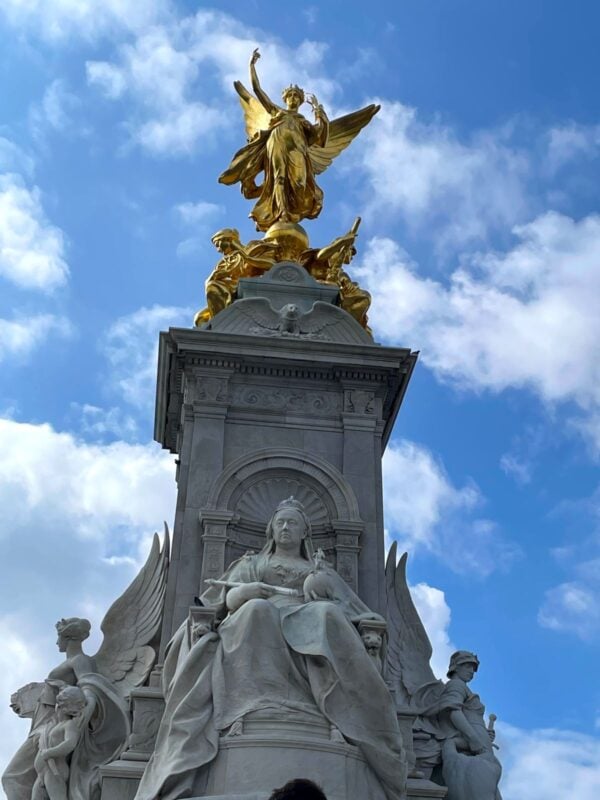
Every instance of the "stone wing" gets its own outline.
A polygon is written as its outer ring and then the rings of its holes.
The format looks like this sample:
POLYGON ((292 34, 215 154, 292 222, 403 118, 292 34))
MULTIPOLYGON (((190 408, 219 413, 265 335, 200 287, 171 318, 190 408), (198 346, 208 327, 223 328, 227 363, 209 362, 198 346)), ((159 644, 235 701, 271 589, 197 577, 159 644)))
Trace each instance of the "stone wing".
POLYGON ((430 665, 432 649, 429 639, 413 602, 406 579, 406 565, 408 554, 404 553, 396 565, 397 542, 393 542, 386 561, 385 576, 387 603, 388 639, 386 670, 387 678, 396 689, 400 703, 407 703, 419 688, 436 680, 430 665))
POLYGON ((232 305, 238 312, 246 317, 256 324, 259 328, 267 330, 276 331, 280 323, 280 316, 271 306, 269 302, 264 298, 243 298, 232 305))
POLYGON ((127 589, 113 604, 105 616, 101 626, 104 636, 101 647, 95 657, 98 671, 116 686, 121 695, 127 696, 132 689, 143 684, 154 664, 156 653, 151 645, 160 628, 165 598, 169 557, 169 532, 165 522, 165 535, 162 550, 158 534, 155 534, 147 562, 127 589))
POLYGON ((344 150, 380 109, 380 105, 373 104, 332 121, 329 126, 329 133, 325 147, 314 144, 309 148, 309 154, 314 173, 319 174, 326 170, 334 158, 344 150))
POLYGON ((234 86, 239 96, 244 116, 245 125, 248 141, 252 140, 259 131, 269 129, 270 115, 257 99, 250 93, 240 81, 235 81, 234 86))

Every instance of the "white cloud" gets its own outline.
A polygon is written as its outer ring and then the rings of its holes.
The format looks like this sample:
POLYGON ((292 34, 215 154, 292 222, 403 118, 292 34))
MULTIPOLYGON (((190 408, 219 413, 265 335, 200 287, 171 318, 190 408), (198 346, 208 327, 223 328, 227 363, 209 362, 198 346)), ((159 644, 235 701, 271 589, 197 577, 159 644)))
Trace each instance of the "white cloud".
POLYGON ((0 651, 0 697, 2 701, 0 707, 0 768, 2 772, 9 758, 26 736, 29 728, 30 720, 22 720, 7 708, 10 696, 15 690, 29 681, 22 680, 22 675, 36 675, 36 670, 43 665, 44 661, 36 640, 26 635, 27 623, 21 614, 0 616, 0 635, 3 645, 0 651))
POLYGON ((573 122, 552 128, 547 132, 547 167, 552 174, 578 158, 590 158, 596 156, 600 153, 600 125, 583 125, 573 122))
POLYGON ((152 154, 169 156, 178 155, 184 155, 193 153, 203 136, 211 136, 217 130, 224 127, 226 123, 226 117, 218 109, 212 108, 200 102, 188 102, 179 107, 165 111, 161 118, 151 120, 142 124, 135 133, 134 137, 142 147, 152 154))
POLYGON ((512 476, 519 484, 524 485, 530 483, 532 475, 532 467, 531 463, 521 460, 514 454, 510 453, 504 453, 500 460, 500 467, 505 473, 512 476))
POLYGON ((50 291, 66 282, 70 270, 65 260, 65 244, 63 232, 49 222, 42 207, 39 188, 28 189, 17 174, 5 174, 0 176, 0 275, 23 288, 50 291))
POLYGON ((86 69, 87 79, 90 84, 97 86, 100 90, 108 99, 115 100, 121 97, 126 89, 126 78, 123 70, 113 65, 106 62, 86 62, 86 69))
POLYGON ((207 242, 207 234, 209 230, 209 224, 216 227, 215 218, 223 213, 223 206, 205 201, 201 201, 196 203, 188 202, 181 203, 175 206, 174 210, 183 225, 195 229, 195 235, 186 238, 178 243, 176 250, 179 259, 193 256, 205 249, 207 242))
POLYGON ((49 314, 43 314, 20 319, 8 320, 0 318, 0 362, 6 358, 11 357, 27 358, 35 348, 44 343, 51 334, 61 337, 66 337, 72 334, 72 326, 66 318, 49 314))
POLYGON ((558 631, 568 631, 574 633, 584 640, 591 639, 600 632, 600 584, 590 585, 582 581, 571 581, 559 585, 546 592, 544 601, 538 615, 538 621, 542 626, 558 631))
POLYGON ((420 583, 410 587, 412 598, 432 645, 433 651, 431 666, 436 677, 445 679, 450 657, 457 648, 450 640, 448 630, 450 624, 451 612, 445 598, 444 592, 425 583, 420 583))
POLYGON ((71 403, 72 416, 76 422, 78 430, 89 440, 96 440, 103 441, 115 437, 129 441, 138 438, 139 429, 136 420, 130 415, 126 413, 119 407, 103 408, 90 404, 71 403))
POLYGON ((202 201, 195 203, 189 201, 175 205, 175 210, 184 224, 189 225, 196 225, 204 223, 223 211, 223 207, 219 205, 210 202, 202 201))
POLYGON ((361 267, 353 269, 373 295, 373 326, 383 339, 401 340, 422 351, 422 360, 440 379, 465 389, 500 391, 509 387, 531 389, 546 403, 575 401, 584 417, 597 414, 600 407, 600 316, 596 302, 600 294, 600 217, 593 214, 578 221, 550 211, 527 224, 513 228, 518 243, 507 252, 476 255, 453 272, 447 283, 419 276, 417 269, 400 247, 388 238, 371 240, 361 267))
POLYGON ((574 800, 595 800, 600 794, 600 739, 587 735, 568 730, 546 729, 526 731, 501 723, 498 727, 498 738, 501 748, 499 755, 504 764, 504 775, 501 785, 503 800, 574 800))
POLYGON ((0 660, 0 688, 6 701, 0 705, 0 770, 29 730, 27 721, 19 720, 7 707, 8 694, 29 681, 42 679, 61 659, 55 648, 54 622, 62 616, 88 615, 94 627, 88 650, 93 653, 100 644, 99 623, 112 601, 122 592, 147 554, 152 531, 162 529, 162 520, 171 521, 174 513, 175 489, 173 457, 155 445, 131 445, 120 441, 107 446, 86 444, 67 433, 59 433, 49 425, 31 425, 0 418, 0 505, 9 511, 0 518, 0 540, 4 545, 0 585, 0 634, 3 644, 0 660))
POLYGON ((419 120, 415 109, 398 102, 386 101, 373 123, 361 134, 360 145, 354 152, 355 159, 365 171, 370 185, 370 203, 373 213, 400 213, 411 225, 431 227, 433 223, 440 226, 440 242, 463 243, 473 239, 485 238, 489 230, 503 229, 521 219, 527 206, 525 183, 528 171, 527 161, 522 154, 509 146, 510 129, 479 133, 467 144, 460 142, 452 130, 436 121, 428 124, 419 120))
POLYGON ((236 123, 242 131, 241 113, 231 83, 247 75, 249 57, 255 47, 260 46, 264 59, 264 86, 277 101, 281 89, 291 81, 303 83, 323 100, 330 100, 337 89, 335 82, 323 77, 323 63, 326 47, 320 43, 305 41, 295 48, 288 47, 262 31, 244 25, 229 15, 218 11, 200 10, 196 14, 147 29, 140 33, 133 43, 120 46, 117 62, 89 61, 86 66, 88 82, 98 87, 106 97, 113 100, 128 95, 134 102, 134 110, 127 124, 133 141, 154 155, 177 156, 190 154, 201 146, 205 149, 213 144, 215 134, 236 123))
POLYGON ((29 176, 33 173, 34 165, 33 159, 18 146, 13 142, 3 137, 0 137, 0 173, 14 173, 12 172, 24 173, 29 176))
POLYGON ((61 79, 55 79, 47 87, 40 103, 35 104, 30 108, 29 117, 31 130, 38 142, 43 143, 44 137, 49 130, 66 135, 86 133, 84 128, 75 124, 73 114, 80 105, 80 100, 76 95, 69 91, 65 81, 61 79))
POLYGON ((571 535, 565 538, 565 544, 551 551, 558 565, 566 571, 567 580, 551 588, 546 592, 538 614, 538 621, 542 626, 556 631, 573 634, 585 641, 597 641, 600 636, 600 486, 590 497, 573 502, 562 502, 553 513, 564 519, 567 530, 576 530, 576 536, 571 535))
POLYGON ((63 41, 68 38, 75 37, 92 40, 121 31, 135 31, 162 17, 171 4, 166 0, 89 0, 3 0, 0 11, 11 24, 20 32, 30 32, 44 40, 51 42, 63 41))
POLYGON ((103 339, 101 346, 112 370, 110 382, 127 403, 140 409, 145 409, 154 403, 154 390, 156 378, 158 345, 158 335, 161 330, 179 326, 191 327, 194 311, 188 308, 160 306, 156 305, 150 308, 142 308, 117 320, 109 329, 103 339))
POLYGON ((388 446, 383 461, 385 520, 390 537, 399 541, 399 549, 413 552, 419 548, 432 552, 442 559, 456 572, 470 573, 484 577, 496 569, 505 567, 518 553, 517 547, 506 541, 493 522, 477 515, 477 511, 484 501, 477 486, 471 482, 459 489, 452 484, 442 465, 427 448, 405 440, 388 446))

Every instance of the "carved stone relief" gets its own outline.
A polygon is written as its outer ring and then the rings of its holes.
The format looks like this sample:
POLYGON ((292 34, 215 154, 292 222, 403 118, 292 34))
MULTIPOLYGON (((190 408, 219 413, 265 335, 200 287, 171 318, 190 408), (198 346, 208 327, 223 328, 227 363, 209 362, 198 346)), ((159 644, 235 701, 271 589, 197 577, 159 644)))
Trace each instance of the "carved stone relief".
POLYGON ((329 415, 335 415, 341 412, 341 400, 339 395, 333 392, 312 392, 301 389, 282 389, 241 386, 237 386, 233 389, 232 405, 244 408, 250 407, 260 409, 294 411, 302 413, 329 415))
POLYGON ((353 389, 345 391, 345 402, 344 411, 359 414, 373 414, 375 411, 375 399, 374 392, 364 390, 353 389))

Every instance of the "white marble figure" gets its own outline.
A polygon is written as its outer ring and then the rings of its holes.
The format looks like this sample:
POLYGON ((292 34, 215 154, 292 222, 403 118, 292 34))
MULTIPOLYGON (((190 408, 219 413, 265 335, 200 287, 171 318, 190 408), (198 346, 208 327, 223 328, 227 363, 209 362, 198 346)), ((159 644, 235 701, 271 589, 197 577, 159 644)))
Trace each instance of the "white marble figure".
POLYGON ((413 710, 417 716, 414 726, 414 747, 419 769, 435 780, 441 764, 441 779, 448 788, 447 800, 501 800, 499 785, 502 768, 494 753, 494 715, 490 715, 490 725, 486 727, 484 719, 485 708, 478 697, 468 686, 479 666, 477 655, 467 651, 458 651, 451 657, 447 683, 436 679, 430 666, 431 645, 412 601, 406 580, 406 554, 396 563, 396 543, 390 549, 386 566, 386 584, 388 604, 388 626, 389 634, 385 672, 400 704, 413 710))
POLYGON ((267 527, 265 545, 259 554, 247 554, 232 564, 219 581, 214 581, 200 599, 204 606, 216 609, 217 628, 198 639, 190 648, 187 621, 179 628, 167 649, 163 674, 166 706, 153 754, 140 784, 136 800, 173 800, 186 796, 204 795, 211 763, 219 752, 220 740, 231 741, 229 733, 241 733, 245 716, 268 709, 293 724, 294 712, 323 717, 340 732, 340 738, 358 745, 369 765, 377 794, 383 789, 389 800, 403 800, 406 796, 406 760, 394 705, 374 660, 367 652, 356 627, 362 619, 384 620, 369 610, 337 573, 320 558, 313 562, 310 523, 300 503, 292 498, 280 503, 267 527))
POLYGON ((57 693, 55 711, 52 717, 37 730, 34 736, 37 747, 37 751, 34 761, 34 766, 37 776, 32 792, 32 800, 68 800, 68 787, 70 767, 70 757, 79 743, 86 720, 87 699, 83 691, 78 686, 65 686, 57 693))
POLYGON ((28 684, 11 696, 11 705, 19 716, 32 718, 30 733, 11 760, 2 777, 2 784, 8 800, 31 800, 35 785, 36 800, 41 800, 44 793, 53 800, 65 797, 69 800, 95 800, 99 795, 99 767, 117 757, 123 748, 130 732, 129 713, 126 700, 131 690, 145 681, 155 661, 155 650, 151 645, 161 622, 168 564, 168 538, 166 534, 163 550, 156 535, 146 564, 122 596, 111 606, 102 623, 104 638, 98 653, 92 657, 84 653, 82 643, 90 634, 89 620, 74 617, 60 620, 57 624, 57 646, 66 659, 52 670, 43 683, 28 684), (62 760, 54 761, 44 768, 42 752, 62 736, 64 741, 62 760), (85 707, 76 715, 77 725, 69 723, 68 719, 74 696, 66 691, 66 686, 77 690, 74 694, 85 699, 85 707), (66 795, 61 794, 58 778, 65 781, 66 795))

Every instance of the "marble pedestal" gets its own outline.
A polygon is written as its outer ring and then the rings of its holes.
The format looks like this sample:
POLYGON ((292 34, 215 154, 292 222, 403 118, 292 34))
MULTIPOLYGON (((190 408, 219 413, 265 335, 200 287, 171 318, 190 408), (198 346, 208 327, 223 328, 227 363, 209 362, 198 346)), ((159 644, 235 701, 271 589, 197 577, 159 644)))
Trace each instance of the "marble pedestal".
MULTIPOLYGON (((275 712, 263 711, 248 715, 234 733, 222 736, 217 756, 208 769, 206 792, 195 796, 207 800, 267 800, 273 789, 295 778, 304 777, 313 780, 323 788, 328 800, 387 800, 359 749, 344 740, 338 731, 318 716, 302 715, 286 718, 275 712)), ((143 762, 121 759, 103 769, 102 799, 132 800, 145 766, 143 762)), ((429 781, 421 779, 409 779, 408 800, 420 798, 445 798, 447 790, 429 781)))

